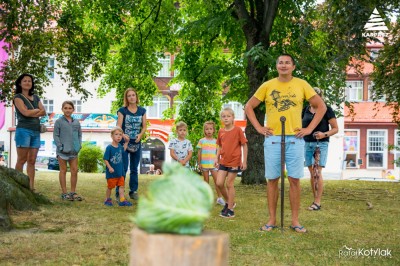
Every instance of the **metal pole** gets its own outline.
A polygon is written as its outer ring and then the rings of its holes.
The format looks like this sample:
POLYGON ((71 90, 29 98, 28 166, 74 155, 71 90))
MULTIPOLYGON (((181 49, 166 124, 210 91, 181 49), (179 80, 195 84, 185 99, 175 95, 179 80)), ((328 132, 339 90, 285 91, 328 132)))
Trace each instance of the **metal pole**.
POLYGON ((285 174, 285 124, 286 118, 283 116, 280 117, 280 118, 282 130, 281 137, 281 230, 283 233, 284 215, 284 188, 285 178, 284 180, 285 174))

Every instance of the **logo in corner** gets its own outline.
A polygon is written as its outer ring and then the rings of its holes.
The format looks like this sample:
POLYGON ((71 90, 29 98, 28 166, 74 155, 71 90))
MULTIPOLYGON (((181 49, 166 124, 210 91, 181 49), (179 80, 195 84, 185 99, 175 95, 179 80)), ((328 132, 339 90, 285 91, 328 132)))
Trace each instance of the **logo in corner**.
POLYGON ((372 13, 364 27, 364 31, 366 31, 361 35, 364 37, 387 37, 388 35, 387 31, 389 30, 380 14, 379 13, 376 8, 375 8, 372 13))

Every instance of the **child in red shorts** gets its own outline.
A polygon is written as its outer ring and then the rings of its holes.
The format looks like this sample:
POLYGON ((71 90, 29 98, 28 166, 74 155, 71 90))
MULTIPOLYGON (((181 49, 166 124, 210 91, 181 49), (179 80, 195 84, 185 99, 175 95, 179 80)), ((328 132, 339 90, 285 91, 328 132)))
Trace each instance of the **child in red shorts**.
POLYGON ((119 206, 132 206, 132 203, 126 200, 124 196, 124 171, 123 154, 127 147, 129 140, 130 139, 126 140, 123 147, 120 143, 124 134, 121 128, 115 126, 111 131, 112 144, 108 145, 105 151, 103 158, 106 165, 106 174, 107 184, 106 199, 103 205, 109 206, 113 206, 111 195, 111 190, 116 187, 119 187, 119 195, 120 197, 119 206))

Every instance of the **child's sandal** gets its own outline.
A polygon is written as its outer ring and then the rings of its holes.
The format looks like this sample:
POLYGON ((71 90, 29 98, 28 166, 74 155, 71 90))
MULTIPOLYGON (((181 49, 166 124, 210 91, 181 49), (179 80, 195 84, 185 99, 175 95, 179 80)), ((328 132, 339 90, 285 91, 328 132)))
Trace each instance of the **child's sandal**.
POLYGON ((66 193, 62 193, 61 195, 61 199, 63 200, 67 200, 72 201, 74 200, 70 197, 70 194, 66 193))
POLYGON ((69 195, 72 200, 78 201, 82 201, 83 199, 84 198, 80 196, 75 192, 70 192, 69 195))

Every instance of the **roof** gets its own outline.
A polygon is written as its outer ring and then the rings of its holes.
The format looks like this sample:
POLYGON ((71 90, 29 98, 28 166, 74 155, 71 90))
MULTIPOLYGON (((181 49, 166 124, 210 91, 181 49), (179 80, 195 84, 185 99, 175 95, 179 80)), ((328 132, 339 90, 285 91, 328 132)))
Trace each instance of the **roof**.
POLYGON ((361 102, 357 103, 352 104, 354 112, 352 116, 349 109, 346 105, 344 111, 344 119, 345 123, 392 123, 393 120, 390 108, 384 106, 386 102, 361 102))

